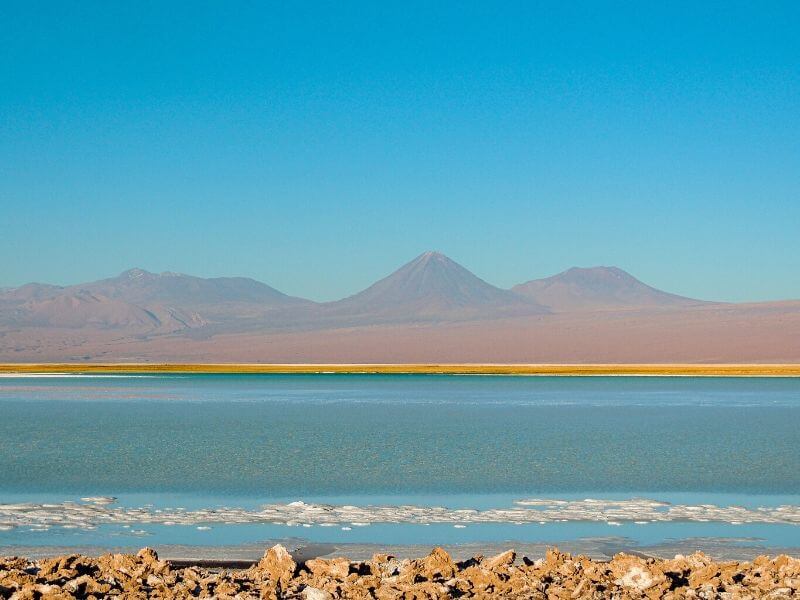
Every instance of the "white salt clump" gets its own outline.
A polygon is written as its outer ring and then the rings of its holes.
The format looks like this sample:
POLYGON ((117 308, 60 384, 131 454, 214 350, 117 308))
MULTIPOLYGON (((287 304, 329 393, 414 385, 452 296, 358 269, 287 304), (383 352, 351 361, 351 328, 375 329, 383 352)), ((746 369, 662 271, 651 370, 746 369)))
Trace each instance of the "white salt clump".
POLYGON ((626 587, 634 588, 640 591, 646 590, 654 585, 655 581, 649 572, 639 566, 633 566, 627 573, 614 582, 620 585, 626 587))
POLYGON ((638 524, 679 521, 690 522, 800 524, 800 506, 784 505, 777 507, 746 508, 738 506, 692 505, 672 505, 652 500, 635 498, 628 500, 520 500, 511 507, 480 510, 452 509, 437 507, 405 505, 397 506, 366 506, 310 504, 301 501, 265 505, 255 509, 228 507, 213 509, 156 509, 151 505, 136 507, 113 506, 108 502, 16 503, 0 504, 0 527, 4 532, 16 527, 36 528, 56 526, 66 526, 88 530, 104 524, 117 524, 129 529, 131 525, 151 523, 158 525, 195 525, 269 523, 287 526, 316 526, 337 527, 344 522, 355 528, 377 523, 403 523, 412 524, 445 523, 464 526, 475 523, 504 523, 541 524, 582 521, 605 522, 612 526, 627 523, 638 524))
POLYGON ((92 496, 90 497, 82 497, 81 500, 85 502, 102 505, 113 504, 117 499, 116 497, 108 496, 92 496))
POLYGON ((303 591, 304 600, 332 600, 332 595, 328 592, 324 590, 316 588, 310 587, 306 587, 303 591))

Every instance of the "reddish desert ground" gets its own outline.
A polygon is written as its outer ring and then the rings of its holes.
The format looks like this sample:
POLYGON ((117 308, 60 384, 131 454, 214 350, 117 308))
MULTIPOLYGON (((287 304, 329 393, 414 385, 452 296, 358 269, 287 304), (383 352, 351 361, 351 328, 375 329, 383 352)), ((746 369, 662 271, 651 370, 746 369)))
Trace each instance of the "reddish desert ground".
POLYGON ((469 363, 800 363, 800 303, 769 304, 728 306, 711 305, 673 311, 633 311, 559 314, 487 321, 426 324, 400 324, 284 332, 274 331, 223 333, 198 339, 184 332, 131 336, 112 330, 90 330, 30 328, 7 331, 0 334, 0 362, 99 361, 122 362, 414 363, 446 362, 469 363))

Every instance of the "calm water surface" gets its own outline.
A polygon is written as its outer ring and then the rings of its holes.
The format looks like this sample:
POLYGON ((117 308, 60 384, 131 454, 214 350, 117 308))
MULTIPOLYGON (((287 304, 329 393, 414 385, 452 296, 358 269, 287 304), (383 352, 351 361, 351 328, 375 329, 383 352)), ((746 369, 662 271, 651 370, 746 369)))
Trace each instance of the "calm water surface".
MULTIPOLYGON (((109 494, 128 506, 249 506, 302 499, 357 504, 410 504, 477 508, 510 506, 515 499, 545 496, 562 499, 593 497, 625 499, 641 495, 670 502, 752 506, 799 505, 800 490, 800 379, 777 378, 541 377, 334 375, 204 375, 113 377, 3 377, 0 386, 0 503, 62 501, 109 494)), ((569 522, 543 525, 483 524, 457 530, 448 525, 375 524, 352 533, 338 528, 312 528, 301 532, 304 538, 322 540, 353 539, 400 543, 485 539, 552 539, 572 535, 597 535, 607 524, 569 522)), ((660 523, 638 528, 623 522, 622 531, 643 541, 698 535, 728 535, 727 525, 660 523)), ((50 544, 66 535, 83 537, 81 543, 100 543, 114 532, 103 526, 91 532, 32 531, 19 527, 0 532, 0 544, 50 544)), ((212 544, 285 536, 286 525, 215 527, 212 544)), ((797 525, 744 525, 745 532, 773 544, 787 545, 799 530, 797 525)), ((171 543, 210 543, 196 528, 151 526, 146 534, 171 543)))

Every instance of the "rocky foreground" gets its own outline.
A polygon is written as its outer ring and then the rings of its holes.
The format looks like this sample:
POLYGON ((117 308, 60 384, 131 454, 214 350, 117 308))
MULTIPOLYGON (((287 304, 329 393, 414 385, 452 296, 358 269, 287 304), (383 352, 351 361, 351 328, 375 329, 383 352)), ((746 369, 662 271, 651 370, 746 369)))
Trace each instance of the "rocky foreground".
POLYGON ((147 547, 135 555, 109 554, 96 558, 74 555, 36 561, 19 558, 0 558, 0 597, 13 599, 130 598, 250 598, 328 600, 335 598, 374 599, 432 599, 466 597, 489 598, 699 598, 706 599, 785 598, 800 597, 800 560, 783 555, 776 558, 759 557, 751 562, 717 562, 700 553, 663 560, 619 554, 605 563, 551 549, 542 560, 518 559, 513 549, 489 558, 477 557, 458 563, 439 547, 421 560, 399 560, 382 553, 365 562, 352 562, 344 558, 312 559, 298 565, 284 547, 278 545, 268 550, 260 561, 247 570, 202 569, 197 567, 175 568, 147 547))

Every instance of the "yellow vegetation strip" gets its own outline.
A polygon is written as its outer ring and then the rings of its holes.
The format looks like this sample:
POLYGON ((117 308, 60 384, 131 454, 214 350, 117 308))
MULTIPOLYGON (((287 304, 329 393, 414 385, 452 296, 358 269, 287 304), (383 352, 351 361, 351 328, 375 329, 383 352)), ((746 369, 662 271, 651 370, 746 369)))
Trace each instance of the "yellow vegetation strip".
POLYGON ((680 376, 705 376, 800 377, 800 364, 295 364, 219 363, 211 364, 147 363, 0 363, 0 373, 13 374, 47 373, 115 373, 124 374, 157 373, 241 374, 258 373, 290 374, 297 373, 318 373, 442 374, 479 375, 552 375, 575 376, 601 375, 680 376))

